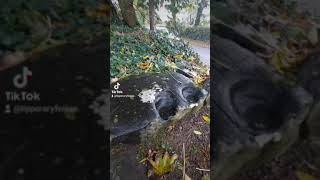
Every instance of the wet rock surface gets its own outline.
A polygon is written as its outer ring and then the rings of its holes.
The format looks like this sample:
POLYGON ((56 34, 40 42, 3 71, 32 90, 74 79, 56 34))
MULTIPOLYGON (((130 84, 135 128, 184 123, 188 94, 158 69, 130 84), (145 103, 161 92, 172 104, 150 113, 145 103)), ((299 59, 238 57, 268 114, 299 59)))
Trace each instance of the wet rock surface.
POLYGON ((156 121, 165 122, 175 117, 181 111, 184 109, 191 109, 190 105, 198 103, 200 99, 207 95, 207 92, 194 86, 192 81, 179 73, 170 72, 165 74, 150 74, 131 77, 127 79, 119 81, 111 85, 112 88, 119 83, 121 87, 117 90, 122 92, 119 97, 115 89, 111 99, 111 134, 112 138, 118 138, 140 130, 148 126, 151 122, 156 121))
POLYGON ((278 88, 265 78, 260 77, 244 76, 242 73, 242 79, 232 73, 225 77, 224 82, 219 82, 220 87, 213 91, 212 95, 216 104, 214 112, 216 119, 213 129, 214 134, 215 154, 214 158, 215 170, 214 178, 225 179, 232 177, 232 173, 237 173, 245 167, 253 167, 262 162, 270 160, 287 150, 298 138, 300 125, 303 121, 307 114, 312 101, 311 96, 301 88, 289 90, 278 88))
POLYGON ((276 74, 272 73, 272 69, 254 54, 235 43, 229 40, 218 37, 214 37, 215 41, 213 55, 214 62, 217 66, 215 76, 213 83, 214 88, 211 95, 213 99, 213 113, 215 117, 213 128, 213 150, 214 152, 212 162, 214 171, 212 175, 214 179, 224 180, 234 176, 240 172, 247 169, 253 168, 278 156, 284 152, 298 139, 300 126, 307 116, 313 101, 312 96, 305 90, 301 87, 297 86, 293 87, 286 85, 284 78, 276 74))
POLYGON ((257 57, 255 54, 236 43, 231 40, 227 39, 214 35, 212 37, 212 48, 211 55, 214 59, 213 63, 218 70, 225 69, 235 71, 241 71, 246 72, 249 70, 258 69, 258 68, 267 70, 267 65, 264 61, 263 59, 257 57))

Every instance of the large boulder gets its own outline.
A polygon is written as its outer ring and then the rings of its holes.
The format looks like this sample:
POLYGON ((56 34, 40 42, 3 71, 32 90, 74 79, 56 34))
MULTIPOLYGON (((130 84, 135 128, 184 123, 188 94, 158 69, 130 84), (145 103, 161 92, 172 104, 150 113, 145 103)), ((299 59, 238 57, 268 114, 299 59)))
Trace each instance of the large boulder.
POLYGON ((147 127, 153 122, 165 123, 169 120, 179 119, 195 108, 201 107, 208 93, 206 90, 194 86, 193 82, 188 78, 181 74, 173 72, 169 72, 164 74, 148 74, 136 76, 132 76, 126 79, 111 84, 112 93, 111 98, 111 138, 113 142, 116 139, 122 141, 130 134, 141 130, 147 127))
POLYGON ((255 69, 259 68, 267 70, 267 66, 263 59, 259 58, 253 53, 247 49, 243 47, 231 40, 220 37, 213 34, 212 39, 212 46, 211 57, 213 57, 214 61, 214 70, 223 68, 234 71, 241 71, 245 72, 249 69, 255 69))
POLYGON ((262 163, 270 160, 286 151, 298 138, 300 126, 307 116, 312 102, 312 96, 300 87, 289 87, 281 77, 271 72, 273 70, 254 54, 230 40, 214 37, 216 40, 214 45, 213 58, 219 60, 225 64, 217 63, 218 67, 213 82, 212 96, 214 103, 213 113, 215 117, 213 123, 213 152, 212 163, 214 168, 212 177, 215 179, 224 180, 234 176, 243 170, 256 167, 262 163))
POLYGON ((299 134, 300 125, 304 120, 308 113, 313 98, 304 90, 300 88, 289 89, 277 86, 264 76, 240 74, 235 72, 230 72, 225 74, 223 80, 216 82, 219 86, 213 90, 212 96, 215 102, 215 106, 214 110, 215 118, 213 125, 214 159, 214 177, 217 179, 227 179, 244 169, 256 167, 261 163, 270 160, 286 151, 297 139, 299 134))

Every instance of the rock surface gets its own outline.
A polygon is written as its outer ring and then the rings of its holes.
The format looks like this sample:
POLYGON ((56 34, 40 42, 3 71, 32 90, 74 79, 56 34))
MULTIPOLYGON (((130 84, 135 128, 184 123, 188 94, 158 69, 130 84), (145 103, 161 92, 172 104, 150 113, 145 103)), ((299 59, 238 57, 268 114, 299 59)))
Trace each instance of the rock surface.
POLYGON ((191 109, 199 103, 208 94, 207 91, 200 89, 194 86, 192 81, 186 77, 178 73, 172 72, 164 74, 148 74, 139 76, 135 76, 110 84, 113 88, 111 98, 111 138, 118 138, 140 130, 148 126, 153 121, 165 122, 171 119, 174 119, 184 114, 183 112, 187 109, 191 109), (119 85, 119 89, 115 89, 117 84, 119 85))
POLYGON ((246 49, 229 40, 217 37, 214 37, 215 41, 213 55, 214 60, 221 60, 218 62, 214 62, 217 66, 212 92, 215 120, 213 123, 213 141, 214 155, 212 161, 214 167, 212 177, 215 179, 224 180, 234 176, 238 173, 245 169, 250 169, 283 153, 296 141, 299 134, 300 124, 304 121, 307 116, 312 103, 312 96, 300 87, 290 87, 286 85, 281 77, 274 74, 270 68, 262 60, 246 49), (225 64, 218 64, 222 62, 225 64))

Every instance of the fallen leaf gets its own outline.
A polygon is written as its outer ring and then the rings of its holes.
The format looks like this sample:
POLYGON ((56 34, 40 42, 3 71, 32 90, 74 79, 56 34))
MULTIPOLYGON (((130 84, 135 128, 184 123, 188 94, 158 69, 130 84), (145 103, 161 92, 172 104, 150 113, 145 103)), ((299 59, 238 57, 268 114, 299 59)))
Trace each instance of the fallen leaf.
POLYGON ((182 59, 184 55, 183 54, 179 54, 175 56, 175 58, 180 59, 182 59))
POLYGON ((190 57, 186 59, 189 61, 194 61, 196 59, 194 57, 190 57))
POLYGON ((151 62, 146 62, 138 64, 138 67, 143 70, 148 71, 152 69, 153 65, 153 63, 151 62))
POLYGON ((297 171, 296 173, 299 180, 315 180, 317 179, 313 176, 309 174, 305 173, 301 171, 297 171))
POLYGON ((193 133, 197 135, 201 135, 203 134, 199 131, 194 130, 193 133))
POLYGON ((283 49, 279 49, 278 51, 274 52, 274 53, 271 59, 271 64, 275 67, 278 72, 282 73, 284 72, 284 68, 285 64, 284 63, 285 61, 288 57, 288 53, 283 49))
POLYGON ((195 84, 198 85, 202 85, 205 81, 206 79, 202 76, 199 75, 195 77, 194 80, 195 84))
POLYGON ((210 123, 210 119, 209 115, 206 115, 202 116, 204 121, 208 123, 209 125, 210 123))

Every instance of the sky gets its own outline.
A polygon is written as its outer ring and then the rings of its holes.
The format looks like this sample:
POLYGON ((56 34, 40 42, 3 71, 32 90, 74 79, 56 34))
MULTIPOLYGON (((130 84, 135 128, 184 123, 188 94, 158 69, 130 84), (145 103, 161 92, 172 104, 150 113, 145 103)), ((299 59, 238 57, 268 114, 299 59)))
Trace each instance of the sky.
MULTIPOLYGON (((165 2, 163 6, 159 8, 159 12, 158 10, 157 13, 160 17, 163 22, 167 21, 169 20, 168 16, 171 17, 171 13, 166 9, 164 5, 169 3, 167 2, 166 4, 165 2)), ((209 21, 210 19, 210 5, 209 5, 204 9, 203 13, 205 16, 200 17, 205 19, 200 19, 203 20, 209 21)), ((177 16, 178 19, 181 20, 185 20, 190 15, 189 13, 185 11, 181 11, 177 16)), ((195 19, 195 15, 194 13, 194 17, 195 19)))

